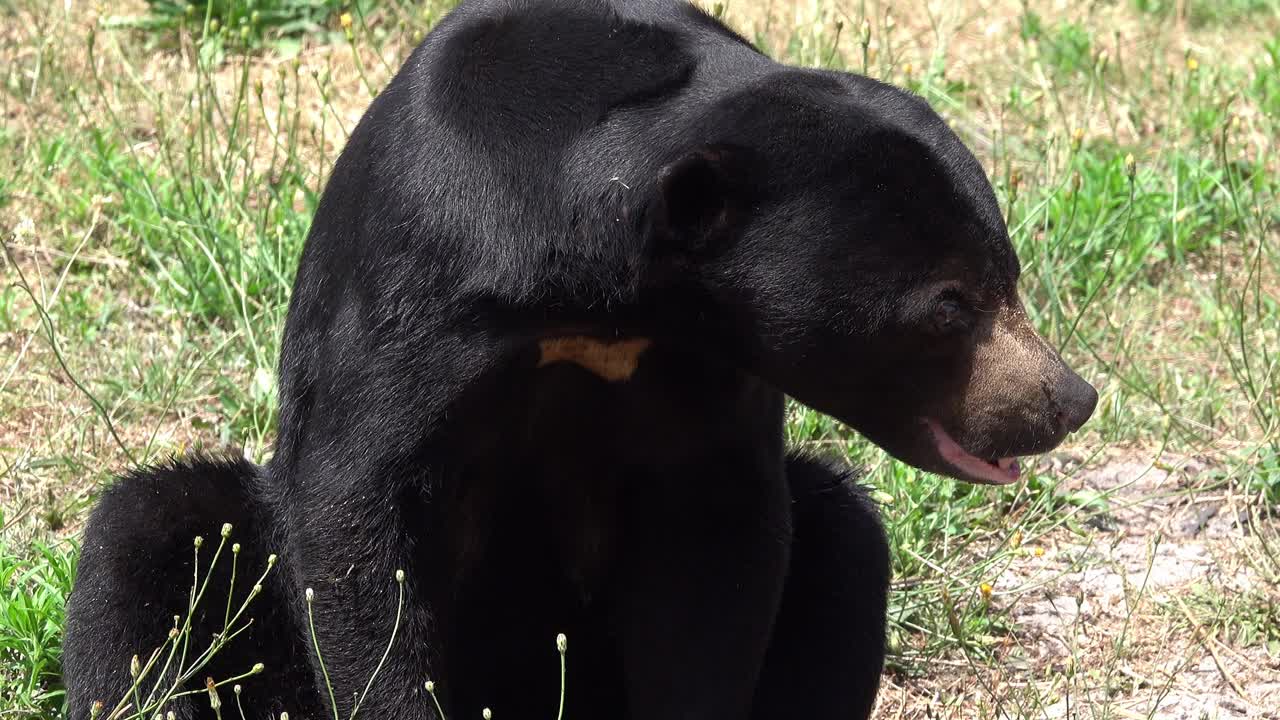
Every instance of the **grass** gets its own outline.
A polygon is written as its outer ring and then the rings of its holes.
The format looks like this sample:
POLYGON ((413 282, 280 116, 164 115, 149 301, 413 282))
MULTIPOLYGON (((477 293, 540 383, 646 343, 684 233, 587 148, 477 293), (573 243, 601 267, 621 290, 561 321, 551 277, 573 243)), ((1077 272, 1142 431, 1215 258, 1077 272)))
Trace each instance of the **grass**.
MULTIPOLYGON (((896 560, 885 705, 966 717, 1041 717, 1064 700, 1094 708, 1095 715, 1158 717, 1159 703, 1184 684, 1180 671, 1158 669, 1155 657, 1179 640, 1181 668, 1217 641, 1243 657, 1280 658, 1280 537, 1274 520, 1280 500, 1280 127, 1280 10, 1269 0, 1134 2, 1069 7, 1047 2, 949 3, 734 2, 712 8, 781 60, 864 72, 917 91, 947 117, 989 170, 1024 265, 1023 294, 1038 326, 1101 391, 1099 411, 1083 435, 1029 471, 1026 484, 998 490, 968 486, 905 468, 828 418, 799 407, 789 410, 788 439, 861 463, 884 508, 896 560), (1109 566, 1108 553, 1127 542, 1133 512, 1152 502, 1221 503, 1247 520, 1212 549, 1253 583, 1239 593, 1199 586, 1180 607, 1146 582, 1172 541, 1153 533, 1148 554, 1116 570, 1122 606, 1100 645, 1081 614, 1063 631, 1068 660, 1047 662, 1016 613, 1061 580, 1109 566), (1141 471, 1105 487, 1094 479, 1120 459, 1138 459, 1141 471), (1166 469, 1182 479, 1176 486, 1131 491, 1166 469), (1153 706, 1123 704, 1146 692, 1153 706)), ((186 6, 162 1, 121 3, 99 18, 29 0, 0 0, 0 236, 5 242, 0 303, 0 598, 0 715, 51 716, 60 710, 58 651, 62 609, 74 565, 74 537, 99 487, 127 465, 189 449, 235 447, 260 460, 269 452, 275 418, 275 359, 293 271, 324 176, 361 112, 415 42, 448 8, 440 2, 336 4, 325 0, 283 0, 186 6)))

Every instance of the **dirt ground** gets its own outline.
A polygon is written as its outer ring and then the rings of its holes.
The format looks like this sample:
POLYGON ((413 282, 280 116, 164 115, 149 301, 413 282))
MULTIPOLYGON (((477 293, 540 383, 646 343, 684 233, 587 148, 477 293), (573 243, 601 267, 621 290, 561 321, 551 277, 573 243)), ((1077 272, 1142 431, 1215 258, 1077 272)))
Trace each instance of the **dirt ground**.
MULTIPOLYGON (((999 651, 1000 661, 976 673, 995 673, 975 680, 975 670, 961 660, 953 677, 941 670, 926 678, 887 678, 876 718, 973 718, 972 703, 984 703, 993 717, 1043 717, 1049 719, 1150 718, 1154 720, 1280 719, 1280 659, 1259 643, 1247 648, 1234 647, 1227 633, 1214 627, 1214 612, 1205 608, 1216 601, 1238 613, 1242 602, 1272 616, 1280 609, 1280 590, 1274 577, 1263 577, 1263 554, 1275 551, 1280 518, 1259 518, 1245 508, 1241 498, 1224 492, 1195 492, 1216 469, 1196 459, 1127 450, 1076 473, 1067 484, 1068 491, 1091 490, 1107 495, 1109 508, 1082 521, 1083 535, 1063 527, 1036 542, 1044 554, 1028 553, 993 582, 992 604, 1009 609, 1014 631, 999 651), (1019 695, 1031 685, 1055 701, 1030 712, 1019 706, 1019 695)), ((1071 459, 1059 456, 1048 460, 1070 469, 1071 459)))

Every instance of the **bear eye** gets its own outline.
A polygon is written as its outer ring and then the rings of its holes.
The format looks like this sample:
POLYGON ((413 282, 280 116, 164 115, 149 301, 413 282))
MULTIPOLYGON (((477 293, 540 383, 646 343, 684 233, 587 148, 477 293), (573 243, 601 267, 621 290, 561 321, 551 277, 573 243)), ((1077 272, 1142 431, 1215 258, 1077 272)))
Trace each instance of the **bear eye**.
POLYGON ((933 318, 934 329, 941 334, 948 334, 967 330, 971 323, 971 315, 960 299, 948 297, 940 300, 935 307, 933 318))

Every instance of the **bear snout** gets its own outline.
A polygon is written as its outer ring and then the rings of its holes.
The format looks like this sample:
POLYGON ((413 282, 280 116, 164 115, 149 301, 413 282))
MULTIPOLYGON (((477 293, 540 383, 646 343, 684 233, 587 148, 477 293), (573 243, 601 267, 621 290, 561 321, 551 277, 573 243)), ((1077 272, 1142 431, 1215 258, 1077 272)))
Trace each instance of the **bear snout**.
POLYGON ((1092 416, 1098 401, 1098 393, 1092 385, 1074 372, 1068 371, 1065 378, 1059 382, 1053 393, 1057 410, 1056 419, 1064 435, 1078 431, 1092 416))

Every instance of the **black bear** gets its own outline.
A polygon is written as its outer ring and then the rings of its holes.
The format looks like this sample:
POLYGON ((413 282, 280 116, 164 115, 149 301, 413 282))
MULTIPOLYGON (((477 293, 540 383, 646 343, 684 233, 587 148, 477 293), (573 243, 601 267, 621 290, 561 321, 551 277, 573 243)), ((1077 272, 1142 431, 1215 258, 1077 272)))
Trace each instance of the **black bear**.
MULTIPOLYGON (((1015 291, 1020 267, 982 167, 923 100, 860 75, 780 66, 697 7, 678 0, 470 0, 444 18, 372 104, 334 167, 302 256, 283 338, 278 444, 267 466, 199 459, 129 475, 107 492, 90 518, 68 620, 64 670, 72 718, 87 718, 93 701, 115 702, 130 687, 128 658, 156 646, 186 606, 192 575, 191 537, 235 522, 247 565, 279 552, 281 569, 263 586, 252 627, 216 658, 208 674, 221 679, 263 661, 266 671, 243 681, 247 712, 317 718, 349 715, 382 657, 404 591, 397 638, 359 712, 381 720, 437 716, 422 686, 430 678, 449 717, 553 718, 561 698, 555 636, 570 637, 565 718, 664 719, 866 718, 873 704, 883 660, 888 552, 874 507, 843 469, 784 447, 784 395, 840 419, 907 464, 970 481, 1005 484, 1019 478, 1016 457, 1050 450, 1090 417, 1098 396, 1032 329, 1015 291)), ((166 707, 182 719, 208 712, 209 699, 187 695, 166 707)), ((197 638, 221 632, 221 607, 197 619, 197 638)))

